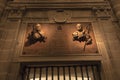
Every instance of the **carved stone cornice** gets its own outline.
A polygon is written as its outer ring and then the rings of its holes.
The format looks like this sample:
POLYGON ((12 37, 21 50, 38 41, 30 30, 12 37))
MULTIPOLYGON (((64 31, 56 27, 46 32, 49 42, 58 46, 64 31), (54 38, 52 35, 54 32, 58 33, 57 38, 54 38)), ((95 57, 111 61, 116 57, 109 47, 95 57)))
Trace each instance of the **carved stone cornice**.
POLYGON ((59 8, 70 9, 74 9, 78 8, 82 9, 86 8, 90 9, 94 6, 97 7, 104 6, 109 7, 109 5, 104 1, 102 2, 11 2, 7 3, 10 4, 8 5, 12 7, 21 6, 26 6, 26 8, 33 8, 33 9, 37 8, 41 9, 39 8, 45 8, 50 9, 59 8))
POLYGON ((107 7, 103 7, 105 6, 101 7, 93 7, 93 12, 95 17, 98 18, 102 18, 106 19, 111 17, 111 8, 107 7))
POLYGON ((5 9, 9 11, 8 18, 9 19, 14 18, 18 18, 16 19, 22 18, 23 14, 24 16, 25 8, 23 7, 8 7, 5 9))

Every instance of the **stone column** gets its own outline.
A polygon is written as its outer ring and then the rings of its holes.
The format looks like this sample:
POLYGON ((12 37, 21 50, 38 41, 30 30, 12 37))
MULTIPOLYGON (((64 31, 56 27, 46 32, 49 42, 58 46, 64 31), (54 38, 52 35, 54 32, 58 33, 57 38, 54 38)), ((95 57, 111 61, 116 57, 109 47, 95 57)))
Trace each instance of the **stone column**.
POLYGON ((0 15, 1 15, 4 8, 5 8, 6 0, 0 0, 0 15))
POLYGON ((120 47, 119 42, 120 44, 120 40, 119 37, 120 39, 119 33, 120 35, 120 0, 111 0, 111 4, 112 4, 114 10, 118 20, 117 24, 116 22, 112 23, 114 22, 104 22, 106 21, 103 22, 104 24, 103 23, 104 27, 103 28, 105 32, 104 32, 106 36, 106 40, 108 40, 109 49, 111 50, 109 50, 111 54, 111 58, 112 64, 114 74, 113 77, 114 75, 114 80, 116 80, 120 79, 120 68, 119 70, 120 63, 119 65, 120 59, 117 57, 120 56, 119 52, 120 54, 120 47), (108 28, 104 26, 110 26, 108 28), (117 48, 115 48, 116 45, 117 48))

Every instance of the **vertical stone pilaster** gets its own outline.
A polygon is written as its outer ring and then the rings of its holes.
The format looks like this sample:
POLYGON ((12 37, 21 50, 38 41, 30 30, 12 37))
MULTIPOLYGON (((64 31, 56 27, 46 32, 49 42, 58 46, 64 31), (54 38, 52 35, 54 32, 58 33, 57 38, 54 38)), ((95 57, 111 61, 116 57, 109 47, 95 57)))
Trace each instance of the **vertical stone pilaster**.
POLYGON ((0 26, 0 32, 1 30, 0 36, 1 34, 0 39, 0 80, 16 80, 17 78, 19 67, 19 63, 16 62, 18 61, 14 62, 13 62, 15 50, 17 40, 17 36, 19 31, 20 22, 21 24, 20 20, 12 21, 13 20, 8 20, 5 22, 7 23, 2 26, 0 26))

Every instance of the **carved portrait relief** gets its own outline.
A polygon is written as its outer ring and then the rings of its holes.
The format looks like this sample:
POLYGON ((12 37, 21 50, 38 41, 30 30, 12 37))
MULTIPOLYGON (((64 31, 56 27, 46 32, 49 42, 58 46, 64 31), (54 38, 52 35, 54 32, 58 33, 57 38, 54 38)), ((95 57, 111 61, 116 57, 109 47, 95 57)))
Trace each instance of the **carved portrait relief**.
POLYGON ((53 23, 49 24, 45 23, 32 23, 28 24, 26 31, 24 43, 24 46, 22 55, 37 55, 44 56, 65 55, 74 55, 85 54, 98 53, 98 51, 95 38, 94 35, 93 29, 91 23, 87 22, 82 22, 84 23, 69 23, 59 24, 53 23))

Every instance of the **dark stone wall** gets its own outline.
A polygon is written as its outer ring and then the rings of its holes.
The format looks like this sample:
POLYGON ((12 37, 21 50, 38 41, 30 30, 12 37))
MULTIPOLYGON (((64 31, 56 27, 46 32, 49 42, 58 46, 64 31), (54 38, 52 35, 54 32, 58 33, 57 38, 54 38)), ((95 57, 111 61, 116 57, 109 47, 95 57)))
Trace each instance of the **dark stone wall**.
MULTIPOLYGON (((45 62, 52 61, 100 61, 101 63, 101 68, 102 80, 119 80, 120 71, 119 67, 119 63, 120 59, 119 60, 120 52, 120 39, 119 34, 120 29, 118 23, 113 15, 114 15, 111 10, 111 7, 105 2, 100 2, 96 3, 88 3, 82 4, 84 6, 79 6, 81 3, 70 5, 66 5, 64 9, 62 14, 58 16, 54 16, 59 13, 57 10, 62 7, 63 8, 62 4, 59 4, 56 9, 55 6, 50 9, 51 8, 47 9, 46 4, 44 7, 33 4, 25 4, 28 6, 24 6, 24 4, 18 4, 20 3, 15 4, 10 3, 9 2, 10 6, 8 5, 6 6, 5 13, 2 17, 0 28, 0 80, 18 80, 20 73, 20 64, 23 63, 28 62, 26 63, 34 62, 32 63, 38 62, 42 62, 47 61, 45 62), (71 23, 73 26, 76 25, 72 23, 86 22, 90 22, 92 26, 94 34, 95 40, 96 38, 96 43, 98 50, 99 54, 91 54, 79 55, 57 56, 52 56, 52 52, 50 56, 44 56, 44 57, 36 55, 23 55, 22 53, 24 49, 24 43, 26 31, 29 23, 47 23, 45 24, 51 23, 55 23, 55 19, 59 21, 60 19, 60 21, 62 20, 57 17, 63 17, 61 16, 66 17, 67 21, 67 25, 71 23), (44 8, 44 10, 42 9, 37 9, 40 8, 44 8), (67 16, 63 14, 68 14, 67 16), (67 8, 70 6, 70 9, 67 8), (37 11, 33 10, 36 9, 37 11)), ((50 42, 50 38, 52 38, 50 43, 52 44, 46 46, 44 45, 46 48, 51 49, 57 53, 59 53, 59 47, 54 47, 57 46, 62 46, 61 49, 64 48, 62 52, 66 52, 67 45, 61 44, 62 43, 67 43, 63 41, 65 36, 67 35, 71 34, 73 30, 71 27, 71 32, 68 31, 68 27, 64 28, 62 26, 63 32, 57 31, 57 28, 55 27, 56 23, 53 28, 48 27, 49 29, 47 32, 47 36, 50 30, 51 33, 54 33, 53 37, 47 37, 50 42), (60 38, 63 40, 59 42, 60 38), (67 34, 62 34, 64 33, 66 33, 67 34)), ((67 41, 71 40, 70 44, 67 44, 72 46, 71 43, 72 42, 71 37, 67 41)), ((74 49, 76 51, 80 49, 74 49)), ((73 50, 69 47, 71 49, 68 49, 72 51, 73 50)), ((49 52, 45 51, 48 53, 51 51, 49 50, 49 52)))

